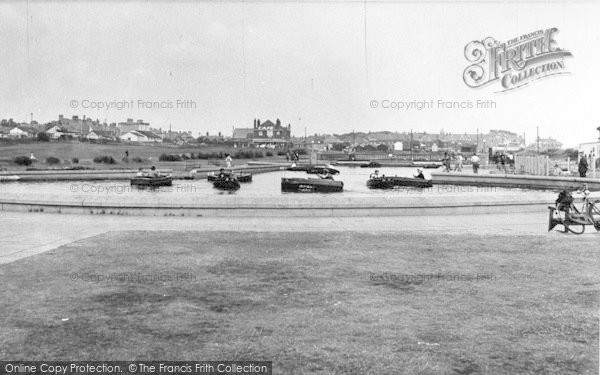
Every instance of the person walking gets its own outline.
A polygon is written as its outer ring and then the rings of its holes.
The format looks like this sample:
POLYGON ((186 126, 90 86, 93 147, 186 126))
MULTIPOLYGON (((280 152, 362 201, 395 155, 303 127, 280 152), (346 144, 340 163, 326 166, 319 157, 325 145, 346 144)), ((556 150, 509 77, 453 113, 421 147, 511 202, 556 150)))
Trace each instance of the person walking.
POLYGON ((449 152, 445 152, 442 161, 445 168, 444 167, 444 172, 450 172, 450 157, 448 153, 449 152))
POLYGON ((230 154, 226 154, 226 156, 225 161, 228 168, 231 168, 232 166, 232 158, 230 154))
POLYGON ((461 153, 458 153, 457 158, 456 166, 455 167, 455 171, 462 171, 463 157, 461 153))
POLYGON ((476 153, 473 153, 473 155, 471 158, 471 160, 473 168, 473 173, 477 174, 478 172, 480 160, 476 153))
POLYGON ((586 156, 582 153, 580 156, 580 160, 579 162, 578 169, 580 176, 580 177, 585 178, 588 170, 588 164, 586 156))

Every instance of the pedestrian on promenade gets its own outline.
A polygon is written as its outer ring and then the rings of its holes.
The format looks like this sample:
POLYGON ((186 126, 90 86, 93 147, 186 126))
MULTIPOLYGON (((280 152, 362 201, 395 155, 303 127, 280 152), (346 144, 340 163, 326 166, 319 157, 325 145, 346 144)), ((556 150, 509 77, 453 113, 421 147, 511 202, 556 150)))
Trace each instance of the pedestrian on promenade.
POLYGON ((444 172, 450 172, 450 157, 448 153, 449 152, 445 152, 442 161, 445 168, 444 167, 444 172))
POLYGON ((230 154, 226 154, 225 161, 228 168, 231 168, 232 166, 232 158, 230 154))
POLYGON ((478 173, 480 159, 475 152, 473 155, 471 158, 471 160, 473 168, 473 173, 478 173))
POLYGON ((463 157, 461 153, 459 152, 457 156, 457 160, 455 168, 455 171, 462 171, 463 157))
POLYGON ((580 159, 578 167, 578 172, 579 170, 580 177, 585 178, 588 170, 588 163, 585 154, 581 153, 580 155, 580 159))
POLYGON ((501 168, 506 174, 506 167, 507 159, 505 154, 501 154, 500 156, 500 160, 501 168))

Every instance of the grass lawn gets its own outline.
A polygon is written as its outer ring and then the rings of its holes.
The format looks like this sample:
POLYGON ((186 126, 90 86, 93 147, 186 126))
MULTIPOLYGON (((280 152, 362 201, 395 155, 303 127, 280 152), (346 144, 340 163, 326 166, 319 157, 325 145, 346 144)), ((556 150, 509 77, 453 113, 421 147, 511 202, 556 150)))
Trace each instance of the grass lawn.
POLYGON ((74 243, 43 254, 0 266, 0 359, 125 360, 144 359, 177 360, 273 360, 275 374, 598 374, 599 251, 598 236, 554 238, 498 236, 494 237, 351 233, 254 233, 160 232, 111 232, 74 243), (116 280, 95 282, 99 275, 112 275, 116 280))

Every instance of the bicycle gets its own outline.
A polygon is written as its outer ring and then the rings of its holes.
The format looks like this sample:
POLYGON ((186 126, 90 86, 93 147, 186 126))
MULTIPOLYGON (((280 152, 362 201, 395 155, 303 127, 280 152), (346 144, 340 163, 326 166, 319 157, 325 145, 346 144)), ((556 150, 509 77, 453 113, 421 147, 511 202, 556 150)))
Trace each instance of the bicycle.
POLYGON ((587 225, 593 225, 596 231, 600 231, 600 200, 591 201, 589 197, 590 193, 585 183, 582 188, 572 192, 578 194, 583 194, 583 202, 581 208, 577 208, 571 195, 565 191, 561 192, 554 206, 549 206, 549 224, 548 231, 552 230, 556 225, 561 224, 564 228, 564 233, 583 234, 587 225))

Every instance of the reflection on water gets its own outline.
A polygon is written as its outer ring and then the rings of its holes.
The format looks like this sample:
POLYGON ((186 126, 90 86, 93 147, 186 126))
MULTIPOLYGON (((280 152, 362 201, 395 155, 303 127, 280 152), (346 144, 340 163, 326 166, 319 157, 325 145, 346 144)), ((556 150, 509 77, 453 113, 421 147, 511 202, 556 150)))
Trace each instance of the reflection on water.
MULTIPOLYGON (((170 195, 176 200, 185 200, 185 196, 200 196, 231 195, 243 197, 267 197, 293 194, 299 196, 304 195, 297 193, 281 193, 281 177, 319 178, 314 175, 309 175, 304 172, 278 171, 254 175, 251 183, 242 183, 239 190, 232 192, 215 189, 206 179, 188 180, 174 180, 172 186, 145 188, 130 186, 129 181, 88 181, 25 183, 0 183, 0 193, 15 194, 21 193, 31 196, 43 197, 48 194, 63 196, 66 200, 70 196, 108 196, 112 195, 140 197, 154 197, 158 194, 162 197, 170 195)), ((435 185, 430 188, 423 189, 410 187, 401 187, 389 190, 370 190, 366 185, 369 175, 375 170, 371 168, 345 167, 336 167, 341 172, 333 178, 344 182, 344 192, 332 194, 346 196, 389 196, 393 195, 420 196, 463 195, 528 194, 527 190, 490 187, 435 185)), ((378 168, 381 175, 411 177, 417 172, 415 168, 384 168, 378 168)), ((425 178, 430 178, 430 170, 424 169, 425 178)))

